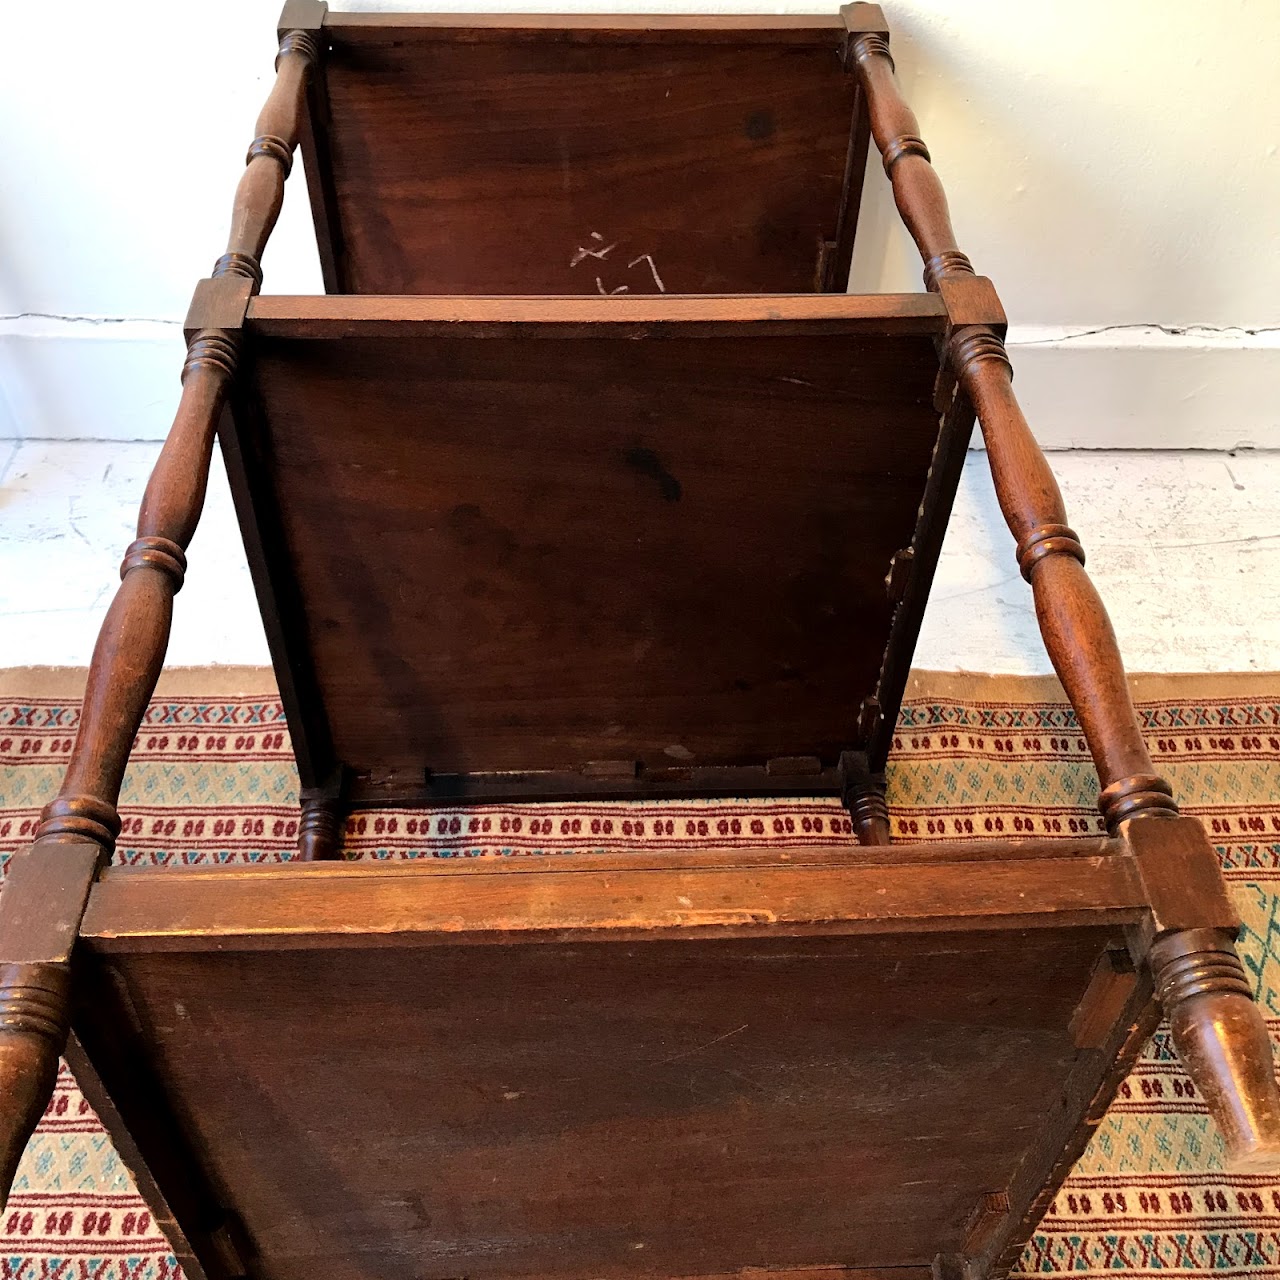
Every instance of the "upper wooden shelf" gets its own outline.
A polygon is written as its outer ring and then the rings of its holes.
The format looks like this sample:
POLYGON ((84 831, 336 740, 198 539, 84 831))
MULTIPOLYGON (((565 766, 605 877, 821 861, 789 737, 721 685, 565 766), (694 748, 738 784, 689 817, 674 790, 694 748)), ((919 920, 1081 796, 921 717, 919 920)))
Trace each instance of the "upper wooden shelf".
POLYGON ((845 288, 869 137, 855 79, 843 64, 847 33, 838 15, 725 17, 378 14, 327 13, 318 34, 327 48, 311 89, 302 145, 329 293, 550 294, 796 292, 845 288))

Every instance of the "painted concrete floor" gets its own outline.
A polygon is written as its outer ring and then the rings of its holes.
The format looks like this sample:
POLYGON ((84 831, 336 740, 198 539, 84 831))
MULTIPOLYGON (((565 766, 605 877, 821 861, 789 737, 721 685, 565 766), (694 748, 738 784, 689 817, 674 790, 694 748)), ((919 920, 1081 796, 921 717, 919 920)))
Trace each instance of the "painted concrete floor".
MULTIPOLYGON (((1090 571, 1106 600, 1130 671, 1280 670, 1280 453, 1167 453, 1077 452, 1052 454, 1073 525, 1088 551, 1090 571)), ((100 621, 117 583, 121 553, 132 538, 136 511, 158 443, 0 441, 0 666, 88 663, 100 621)), ((914 663, 921 668, 1029 673, 1048 671, 1031 606, 1030 590, 1017 574, 1010 537, 999 515, 983 454, 970 455, 914 663)), ((270 661, 220 460, 216 459, 205 516, 190 549, 187 583, 178 599, 169 657, 171 666, 270 661)))

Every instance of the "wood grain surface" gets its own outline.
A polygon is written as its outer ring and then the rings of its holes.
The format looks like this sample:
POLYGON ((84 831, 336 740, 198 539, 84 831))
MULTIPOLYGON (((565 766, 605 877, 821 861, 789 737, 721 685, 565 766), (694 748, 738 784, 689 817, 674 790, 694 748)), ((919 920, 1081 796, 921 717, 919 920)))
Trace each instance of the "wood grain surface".
MULTIPOLYGON (((1069 1026, 1112 931, 1067 929, 849 938, 760 938, 380 950, 115 954, 87 980, 76 1029, 101 1070, 149 1081, 146 1107, 164 1112, 199 1155, 208 1187, 257 1273, 272 1280, 369 1278, 682 1276, 757 1268, 925 1266, 938 1251, 959 1251, 981 1197, 1004 1188, 1043 1127, 1046 1111, 1081 1059, 1069 1026)), ((151 1132, 152 1158, 163 1160, 164 1133, 151 1132)))
POLYGON ((877 688, 894 606, 885 582, 892 557, 912 542, 940 427, 932 401, 941 315, 930 305, 887 299, 632 300, 610 318, 611 300, 532 300, 503 321, 503 303, 448 300, 307 304, 257 303, 249 324, 246 388, 237 398, 229 467, 247 523, 277 665, 315 689, 290 705, 291 727, 319 781, 339 763, 364 776, 398 772, 397 794, 422 795, 424 774, 626 770, 639 777, 709 766, 762 766, 779 757, 816 757, 828 768, 858 745, 860 703, 877 688))
POLYGON ((845 288, 868 138, 855 82, 842 63, 846 32, 835 18, 518 17, 333 14, 326 18, 327 53, 304 146, 309 183, 325 191, 317 205, 331 290, 352 293, 629 293, 774 292, 845 288))

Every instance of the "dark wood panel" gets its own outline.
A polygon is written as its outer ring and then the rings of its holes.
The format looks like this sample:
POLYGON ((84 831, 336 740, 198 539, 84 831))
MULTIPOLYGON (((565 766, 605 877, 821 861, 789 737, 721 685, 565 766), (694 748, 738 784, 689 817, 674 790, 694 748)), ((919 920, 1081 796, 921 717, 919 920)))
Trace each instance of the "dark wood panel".
POLYGON ((218 440, 227 474, 247 559, 261 609, 264 631, 288 724, 301 787, 310 789, 323 781, 334 770, 334 755, 326 715, 309 654, 302 645, 290 642, 302 625, 301 605, 289 565, 266 550, 280 546, 279 514, 271 498, 266 476, 260 469, 248 467, 230 413, 223 415, 218 428, 218 440))
MULTIPOLYGON (((156 1080, 148 1077, 144 1060, 134 1054, 130 1023, 96 1020, 85 1028, 92 1050, 92 1056, 76 1034, 70 1034, 63 1054, 77 1085, 110 1135, 115 1151, 129 1172, 188 1280, 230 1280, 224 1267, 212 1264, 211 1236, 224 1224, 224 1216, 207 1186, 201 1182, 201 1161, 185 1144, 161 1100, 162 1092, 156 1080), (99 1074, 98 1063, 106 1074, 106 1080, 99 1074)), ((80 998, 94 998, 119 1014, 120 989, 94 990, 99 982, 112 980, 106 969, 96 968, 82 975, 87 980, 80 998)))
POLYGON ((958 1252, 978 1199, 1006 1186, 1079 1058, 1068 1026, 1111 933, 1101 929, 1046 931, 844 939, 767 939, 400 950, 118 955, 81 1023, 113 1018, 137 1032, 134 1048, 203 1165, 215 1202, 227 1206, 263 1280, 391 1278, 680 1276, 734 1272, 742 1268, 926 1266, 937 1252, 958 1252), (127 990, 128 1017, 104 995, 127 990))
POLYGON ((895 611, 886 648, 886 658, 877 688, 879 714, 866 745, 872 772, 883 772, 891 749, 915 649, 974 426, 974 412, 966 396, 954 395, 943 411, 939 436, 911 549, 909 568, 899 603, 895 611))
POLYGON ((291 322, 249 320, 248 387, 237 406, 239 451, 257 501, 281 534, 262 548, 266 558, 286 567, 301 607, 281 614, 289 652, 314 671, 336 758, 361 774, 438 772, 655 770, 765 764, 776 757, 816 756, 829 768, 856 742, 858 705, 877 685, 892 612, 884 581, 892 555, 911 542, 939 427, 931 400, 937 365, 931 336, 876 336, 881 323, 937 328, 938 317, 898 315, 819 321, 819 334, 783 317, 783 337, 726 324, 725 337, 683 337, 680 321, 582 326, 571 303, 547 302, 508 339, 500 322, 449 322, 444 338, 428 305, 419 317, 366 321, 299 317, 302 338, 267 337, 291 322), (580 335, 530 342, 565 330, 580 335))
POLYGON ((352 777, 348 793, 351 810, 428 807, 453 804, 482 805, 545 801, 549 796, 564 801, 626 801, 655 798, 731 798, 795 796, 802 797, 842 796, 847 788, 847 773, 839 766, 819 768, 816 756, 797 758, 813 766, 788 773, 763 765, 658 768, 606 761, 562 771, 424 772, 420 769, 392 769, 352 777))
POLYGON ((310 175, 324 186, 332 219, 321 238, 335 258, 331 274, 344 293, 794 292, 845 286, 827 267, 848 260, 857 208, 842 219, 843 202, 857 188, 845 176, 865 164, 866 130, 854 128, 855 84, 842 63, 846 32, 832 19, 660 22, 651 19, 474 20, 423 15, 332 15, 324 29, 330 42, 314 104, 327 103, 327 114, 304 139, 310 175))

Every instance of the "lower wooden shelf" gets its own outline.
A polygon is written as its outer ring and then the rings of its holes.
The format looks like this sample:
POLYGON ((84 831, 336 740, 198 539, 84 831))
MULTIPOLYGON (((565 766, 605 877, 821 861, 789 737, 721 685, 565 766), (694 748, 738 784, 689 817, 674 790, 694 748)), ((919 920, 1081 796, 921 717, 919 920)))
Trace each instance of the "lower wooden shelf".
POLYGON ((72 1060, 191 1273, 271 1278, 413 1276, 710 1276, 750 1269, 838 1269, 858 1275, 925 1275, 936 1258, 995 1258, 1024 1237, 1150 1029, 1155 1003, 1130 951, 1149 912, 1137 866, 1121 838, 777 851, 727 849, 690 856, 580 855, 569 859, 285 864, 247 868, 107 869, 93 889, 83 921, 72 1060))

